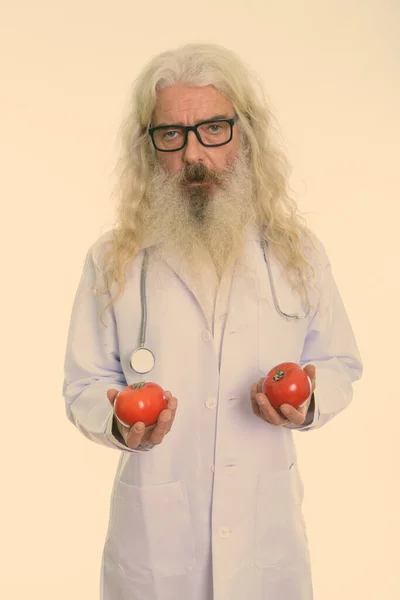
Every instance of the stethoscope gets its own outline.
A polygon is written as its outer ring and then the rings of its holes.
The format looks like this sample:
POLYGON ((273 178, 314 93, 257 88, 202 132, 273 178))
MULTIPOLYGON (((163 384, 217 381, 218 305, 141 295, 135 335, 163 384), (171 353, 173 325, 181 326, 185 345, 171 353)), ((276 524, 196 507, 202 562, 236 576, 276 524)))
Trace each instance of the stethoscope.
MULTIPOLYGON (((146 278, 148 259, 148 252, 145 248, 141 271, 140 291, 141 303, 141 322, 139 347, 132 352, 130 359, 130 365, 133 370, 140 374, 144 374, 148 373, 154 368, 155 362, 155 356, 146 346, 147 309, 146 286, 146 278)), ((290 319, 304 319, 308 317, 310 313, 310 306, 307 311, 303 316, 296 314, 289 314, 282 311, 278 302, 270 263, 267 252, 267 243, 265 242, 260 244, 263 248, 264 258, 267 266, 270 285, 275 309, 280 316, 290 319)))

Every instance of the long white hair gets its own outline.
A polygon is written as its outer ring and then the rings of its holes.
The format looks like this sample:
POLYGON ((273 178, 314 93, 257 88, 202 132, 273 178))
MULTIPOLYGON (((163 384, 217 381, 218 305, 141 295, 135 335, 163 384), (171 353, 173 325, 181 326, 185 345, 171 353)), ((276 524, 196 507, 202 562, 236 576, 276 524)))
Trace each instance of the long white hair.
POLYGON ((104 310, 123 294, 126 265, 134 259, 141 247, 143 226, 149 207, 146 194, 155 158, 155 152, 148 132, 156 102, 156 94, 158 89, 176 84, 199 86, 213 86, 231 101, 239 117, 238 124, 241 136, 246 140, 255 187, 255 206, 260 233, 283 266, 287 277, 293 288, 298 290, 302 298, 307 300, 309 284, 316 274, 312 262, 307 259, 307 248, 314 247, 315 239, 289 193, 289 181, 290 169, 286 156, 279 146, 279 129, 258 77, 230 50, 215 44, 188 44, 162 53, 152 59, 134 82, 127 113, 123 120, 119 134, 121 148, 116 167, 117 181, 113 194, 117 201, 117 215, 113 231, 112 241, 103 253, 102 273, 109 285, 116 281, 120 290, 104 310))

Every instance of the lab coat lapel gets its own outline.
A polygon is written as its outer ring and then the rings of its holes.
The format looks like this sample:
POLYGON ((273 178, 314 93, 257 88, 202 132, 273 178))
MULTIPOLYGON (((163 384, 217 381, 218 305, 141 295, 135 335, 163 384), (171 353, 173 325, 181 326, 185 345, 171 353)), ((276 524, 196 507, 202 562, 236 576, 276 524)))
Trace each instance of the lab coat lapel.
MULTIPOLYGON (((163 254, 164 260, 167 265, 184 284, 188 288, 203 314, 208 326, 209 330, 213 332, 215 302, 220 285, 210 254, 209 259, 210 267, 202 280, 194 280, 187 271, 185 257, 169 248, 165 248, 163 254)), ((253 228, 249 227, 245 233, 244 255, 246 267, 245 272, 238 276, 244 276, 246 280, 249 275, 248 269, 250 269, 250 278, 254 283, 257 269, 257 260, 255 260, 254 251, 257 257, 260 251, 260 241, 253 228)), ((224 278, 230 277, 229 287, 234 276, 235 267, 230 263, 228 272, 224 274, 224 278)), ((151 254, 151 247, 157 244, 156 240, 151 239, 141 247, 149 249, 151 254)), ((267 268, 264 262, 263 269, 267 268)))
MULTIPOLYGON (((213 265, 211 257, 210 258, 210 268, 203 280, 194 280, 187 271, 185 257, 169 248, 165 248, 163 255, 165 263, 185 285, 189 290, 197 303, 204 316, 210 330, 212 331, 215 299, 218 287, 218 278, 213 265)), ((153 244, 147 244, 142 247, 148 247, 153 244)), ((149 249, 151 254, 151 247, 149 249)))

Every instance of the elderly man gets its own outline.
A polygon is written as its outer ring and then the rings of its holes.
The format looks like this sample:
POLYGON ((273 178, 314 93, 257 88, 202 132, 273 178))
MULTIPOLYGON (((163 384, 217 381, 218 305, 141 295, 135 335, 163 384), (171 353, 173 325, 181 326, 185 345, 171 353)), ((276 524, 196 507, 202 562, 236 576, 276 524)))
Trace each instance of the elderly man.
POLYGON ((63 392, 69 420, 90 440, 121 452, 113 489, 109 524, 102 560, 101 597, 106 600, 306 600, 313 598, 307 535, 302 513, 303 486, 297 463, 292 430, 309 431, 324 426, 351 402, 354 382, 362 376, 362 361, 323 245, 306 226, 287 190, 287 163, 274 141, 271 113, 252 75, 233 53, 217 45, 188 45, 153 58, 136 82, 130 109, 123 124, 117 193, 119 200, 117 224, 89 247, 73 307, 66 351, 63 392), (129 429, 114 417, 113 405, 117 393, 127 385, 150 380, 165 388, 168 404, 152 428, 138 421, 129 429), (276 411, 262 391, 262 381, 273 366, 286 361, 298 363, 311 379, 312 394, 300 409, 286 404, 276 411), (139 348, 148 349, 146 364, 137 361, 139 348))

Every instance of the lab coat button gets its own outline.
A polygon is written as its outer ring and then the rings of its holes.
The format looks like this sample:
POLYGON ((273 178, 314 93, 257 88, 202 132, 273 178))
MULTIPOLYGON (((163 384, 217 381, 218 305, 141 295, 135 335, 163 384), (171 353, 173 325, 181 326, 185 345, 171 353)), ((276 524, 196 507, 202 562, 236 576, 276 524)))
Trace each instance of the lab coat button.
POLYGON ((206 404, 207 408, 211 409, 215 408, 216 404, 216 401, 212 398, 211 398, 207 400, 205 404, 206 404))
POLYGON ((225 527, 221 527, 219 531, 219 534, 221 538, 225 538, 229 537, 229 536, 231 532, 229 528, 225 527))
POLYGON ((215 470, 215 467, 214 463, 211 467, 211 470, 214 474, 215 470))
POLYGON ((210 332, 206 330, 204 330, 202 334, 202 337, 204 341, 210 341, 212 336, 210 332))

